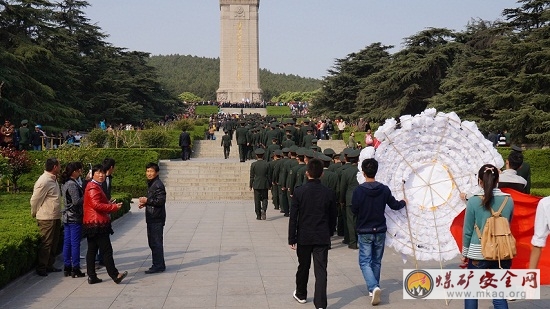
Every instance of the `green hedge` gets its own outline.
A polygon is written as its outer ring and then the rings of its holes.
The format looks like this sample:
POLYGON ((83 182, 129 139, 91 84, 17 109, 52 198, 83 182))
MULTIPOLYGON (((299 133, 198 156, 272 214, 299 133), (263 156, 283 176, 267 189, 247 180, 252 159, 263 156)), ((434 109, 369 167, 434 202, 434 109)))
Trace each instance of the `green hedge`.
POLYGON ((19 182, 20 190, 31 192, 35 181, 43 172, 44 163, 47 158, 53 157, 57 157, 63 165, 71 161, 81 161, 86 165, 85 172, 86 174, 88 163, 97 164, 101 164, 104 158, 109 157, 113 158, 116 163, 113 177, 112 192, 126 192, 133 196, 142 196, 146 190, 145 165, 149 162, 158 162, 161 158, 160 153, 169 157, 179 157, 179 151, 168 149, 160 151, 156 151, 152 149, 129 149, 125 148, 117 149, 91 149, 72 147, 69 149, 38 151, 33 151, 29 152, 32 159, 35 160, 36 164, 31 172, 22 176, 19 182))
MULTIPOLYGON (((533 192, 537 192, 537 194, 546 192, 546 194, 540 194, 540 196, 549 196, 550 184, 550 149, 529 149, 524 151, 523 152, 524 156, 524 160, 530 164, 532 173, 531 178, 532 185, 531 186, 533 192), (541 189, 549 189, 547 190, 539 190, 541 189)), ((510 150, 507 146, 503 148, 496 148, 503 157, 505 161, 508 156, 510 151, 510 150)))
MULTIPOLYGON (((24 274, 36 266, 37 258, 37 254, 40 244, 40 236, 36 221, 30 214, 30 206, 29 201, 32 193, 27 192, 15 194, 0 194, 0 289, 12 280, 24 274)), ((112 196, 124 204, 120 210, 112 214, 111 219, 115 220, 121 217, 130 210, 131 198, 130 194, 120 193, 112 196)), ((63 228, 62 228, 58 250, 60 254, 63 242, 63 228)))
POLYGON ((28 192, 23 194, 0 194, 0 288, 15 278, 29 271, 36 263, 37 257, 37 253, 40 243, 40 237, 38 228, 36 222, 30 215, 30 206, 29 202, 31 194, 28 192))

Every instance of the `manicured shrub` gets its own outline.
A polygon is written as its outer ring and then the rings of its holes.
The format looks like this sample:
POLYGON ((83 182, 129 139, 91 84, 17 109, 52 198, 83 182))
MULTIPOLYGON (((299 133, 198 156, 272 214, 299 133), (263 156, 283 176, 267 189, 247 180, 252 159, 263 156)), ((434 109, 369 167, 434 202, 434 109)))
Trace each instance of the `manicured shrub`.
POLYGON ((149 148, 159 148, 166 147, 169 143, 170 137, 168 133, 164 130, 160 128, 155 128, 153 129, 140 131, 141 138, 142 142, 142 146, 149 148))
MULTIPOLYGON (((37 253, 40 246, 40 236, 36 221, 30 214, 30 206, 29 202, 31 193, 27 192, 25 193, 11 194, 0 194, 0 289, 12 280, 31 270, 36 265, 37 257, 37 253)), ((111 219, 115 220, 121 217, 131 209, 131 195, 127 193, 117 193, 112 196, 123 204, 120 210, 111 215, 111 219)), ((58 253, 61 253, 63 238, 63 227, 61 230, 58 253)))
POLYGON ((104 147, 107 141, 108 137, 108 132, 98 128, 95 128, 85 136, 85 142, 93 146, 100 148, 104 147))
POLYGON ((181 119, 183 120, 174 121, 171 125, 173 128, 174 129, 180 132, 184 130, 189 131, 193 130, 193 129, 195 125, 195 121, 192 119, 181 119))

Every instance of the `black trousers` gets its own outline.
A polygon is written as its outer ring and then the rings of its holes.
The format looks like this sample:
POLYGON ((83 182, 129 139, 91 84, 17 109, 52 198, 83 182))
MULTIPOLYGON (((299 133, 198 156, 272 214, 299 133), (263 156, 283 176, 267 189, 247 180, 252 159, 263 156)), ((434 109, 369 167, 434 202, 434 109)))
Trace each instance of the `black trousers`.
POLYGON ((147 223, 147 230, 148 244, 152 252, 152 268, 156 269, 160 269, 164 270, 166 268, 165 263, 164 257, 163 242, 163 231, 164 223, 147 223))
POLYGON ((239 157, 241 162, 245 162, 246 158, 247 150, 247 145, 245 144, 238 144, 239 153, 239 157))
POLYGON ((254 194, 255 210, 257 217, 260 217, 262 211, 266 211, 267 210, 268 198, 268 189, 254 189, 254 194))
POLYGON ((109 234, 105 233, 101 234, 96 234, 88 236, 87 239, 88 248, 87 249, 86 259, 87 273, 89 277, 93 277, 97 276, 95 268, 95 257, 99 250, 103 253, 103 261, 108 274, 112 279, 116 279, 119 273, 115 265, 113 257, 113 251, 111 243, 109 234))
POLYGON ((311 258, 313 257, 315 280, 314 303, 316 308, 327 308, 327 275, 328 253, 329 245, 302 245, 298 244, 296 249, 299 264, 296 274, 296 296, 301 299, 307 299, 307 287, 309 274, 309 270, 311 265, 311 258))
POLYGON ((189 160, 190 158, 190 146, 181 146, 182 152, 182 160, 189 160))
POLYGON ((230 146, 223 146, 224 154, 224 158, 227 159, 229 157, 230 153, 230 146))

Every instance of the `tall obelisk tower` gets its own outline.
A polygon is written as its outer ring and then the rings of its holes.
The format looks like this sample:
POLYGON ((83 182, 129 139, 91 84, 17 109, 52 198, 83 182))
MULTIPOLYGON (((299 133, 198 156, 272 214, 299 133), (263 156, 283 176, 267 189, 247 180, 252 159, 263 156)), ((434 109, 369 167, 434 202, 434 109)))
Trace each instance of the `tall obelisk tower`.
POLYGON ((261 96, 262 92, 259 86, 259 41, 258 20, 259 0, 220 0, 221 47, 220 56, 220 83, 217 92, 217 102, 226 102, 239 103, 243 101, 256 102, 261 102, 261 96))

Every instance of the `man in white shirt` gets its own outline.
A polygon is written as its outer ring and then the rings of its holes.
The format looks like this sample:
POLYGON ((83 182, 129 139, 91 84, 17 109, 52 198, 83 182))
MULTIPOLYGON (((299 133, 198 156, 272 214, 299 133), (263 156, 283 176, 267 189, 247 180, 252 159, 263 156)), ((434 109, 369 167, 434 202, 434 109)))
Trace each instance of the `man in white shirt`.
POLYGON ((537 269, 542 249, 545 246, 547 238, 550 232, 550 197, 546 197, 539 201, 536 213, 534 228, 534 234, 532 238, 531 243, 533 246, 530 257, 529 269, 537 269))
POLYGON ((520 192, 525 193, 525 188, 528 182, 522 177, 517 174, 517 169, 522 165, 523 161, 523 154, 520 152, 512 151, 509 155, 506 161, 506 170, 502 171, 499 177, 498 188, 510 188, 520 192))

